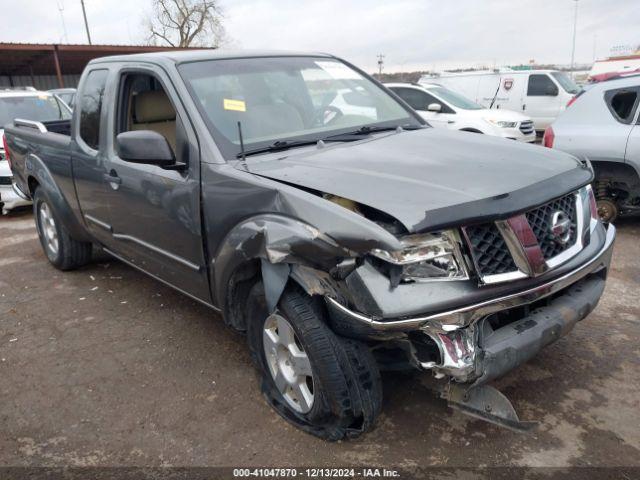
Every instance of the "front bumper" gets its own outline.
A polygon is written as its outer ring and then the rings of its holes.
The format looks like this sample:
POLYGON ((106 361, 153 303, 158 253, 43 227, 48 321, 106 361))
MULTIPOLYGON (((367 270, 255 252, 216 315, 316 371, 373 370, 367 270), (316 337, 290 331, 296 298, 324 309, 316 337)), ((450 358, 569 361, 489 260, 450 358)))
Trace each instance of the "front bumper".
POLYGON ((10 185, 0 185, 0 203, 2 206, 2 214, 7 214, 11 210, 18 207, 31 205, 31 201, 24 198, 16 192, 14 184, 10 185))
POLYGON ((326 297, 332 322, 339 324, 343 334, 374 336, 391 332, 411 332, 409 338, 417 334, 429 340, 439 353, 436 361, 430 353, 423 359, 417 350, 414 358, 423 369, 431 369, 439 375, 447 375, 459 382, 474 382, 473 386, 483 384, 502 375, 533 357, 543 348, 569 332, 577 322, 583 319, 594 309, 603 293, 615 238, 615 228, 611 224, 606 230, 604 239, 596 254, 576 267, 544 283, 509 294, 454 309, 420 317, 392 320, 379 320, 351 311, 332 298, 326 297), (509 316, 507 323, 493 323, 501 316, 509 316), (345 331, 345 325, 350 325, 349 331, 345 331))
POLYGON ((527 134, 522 133, 518 128, 495 128, 498 132, 498 136, 508 139, 529 143, 535 142, 537 137, 535 131, 531 133, 527 134))
MULTIPOLYGON (((603 268, 608 269, 610 263, 616 232, 614 225, 610 225, 606 230, 604 241, 601 246, 588 260, 550 280, 532 287, 525 288, 521 290, 452 309, 423 316, 397 319, 380 319, 351 310, 332 297, 325 297, 330 313, 335 317, 343 321, 359 324, 363 331, 407 331, 425 328, 437 331, 449 332, 467 326, 488 315, 519 306, 529 304, 554 294, 564 289, 590 274, 603 268)), ((420 293, 427 294, 426 290, 420 293)))
POLYGON ((475 379, 474 386, 484 384, 502 375, 532 358, 543 348, 570 332, 576 323, 586 317, 597 305, 605 287, 605 273, 602 269, 599 274, 593 274, 574 284, 547 305, 536 309, 528 315, 521 319, 495 330, 488 327, 479 329, 478 350, 475 354, 471 376, 475 379))

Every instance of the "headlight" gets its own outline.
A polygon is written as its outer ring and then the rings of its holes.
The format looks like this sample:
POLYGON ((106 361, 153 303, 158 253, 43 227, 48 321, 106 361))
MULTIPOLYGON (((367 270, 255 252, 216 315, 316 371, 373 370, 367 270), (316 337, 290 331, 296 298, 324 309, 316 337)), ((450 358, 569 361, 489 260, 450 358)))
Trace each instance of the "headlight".
POLYGON ((459 247, 459 237, 456 231, 445 231, 440 233, 422 234, 405 236, 400 240, 403 246, 402 250, 390 252, 378 249, 371 251, 372 255, 397 267, 402 281, 423 279, 446 280, 463 280, 469 278, 459 247))
POLYGON ((514 128, 517 126, 517 122, 502 121, 498 121, 493 119, 485 118, 486 121, 492 124, 501 128, 514 128))

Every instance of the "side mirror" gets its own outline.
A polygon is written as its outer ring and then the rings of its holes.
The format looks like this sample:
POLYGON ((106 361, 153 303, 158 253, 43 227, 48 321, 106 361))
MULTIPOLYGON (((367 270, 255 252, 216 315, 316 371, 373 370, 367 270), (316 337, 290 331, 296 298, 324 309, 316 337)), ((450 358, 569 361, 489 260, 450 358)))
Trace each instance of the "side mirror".
POLYGON ((155 131, 147 130, 141 130, 137 131, 129 131, 118 134, 116 138, 116 147, 120 158, 126 161, 136 163, 151 164, 161 166, 167 166, 175 164, 175 156, 165 137, 155 131))
POLYGON ((427 106, 427 110, 431 112, 437 113, 441 112, 442 108, 442 107, 440 104, 436 103, 432 103, 427 106))

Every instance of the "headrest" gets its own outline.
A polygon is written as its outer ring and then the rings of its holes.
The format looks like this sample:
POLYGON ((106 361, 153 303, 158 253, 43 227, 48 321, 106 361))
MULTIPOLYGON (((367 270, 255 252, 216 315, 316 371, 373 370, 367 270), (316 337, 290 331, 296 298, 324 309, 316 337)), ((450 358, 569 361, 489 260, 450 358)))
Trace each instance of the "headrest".
POLYGON ((146 91, 138 93, 134 98, 134 117, 136 123, 144 123, 175 120, 176 115, 173 107, 166 94, 160 90, 154 91, 146 91))

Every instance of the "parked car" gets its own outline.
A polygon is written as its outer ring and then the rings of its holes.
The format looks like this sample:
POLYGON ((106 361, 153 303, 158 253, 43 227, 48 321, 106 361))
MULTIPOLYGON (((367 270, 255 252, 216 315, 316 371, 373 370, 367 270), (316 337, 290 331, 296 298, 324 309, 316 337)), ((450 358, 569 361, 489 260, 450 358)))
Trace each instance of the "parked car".
POLYGON ((434 388, 460 410, 520 430, 531 426, 519 420, 508 400, 487 383, 521 364, 566 333, 596 306, 604 288, 616 230, 598 221, 590 183, 594 175, 589 165, 565 153, 482 135, 469 135, 429 128, 420 116, 362 71, 337 58, 322 54, 243 53, 202 50, 119 56, 91 60, 81 78, 69 135, 46 132, 48 123, 16 120, 5 132, 17 186, 25 197, 33 200, 37 230, 46 257, 57 269, 68 270, 89 263, 93 245, 220 312, 227 325, 246 333, 249 349, 260 374, 264 396, 279 414, 303 430, 332 441, 371 429, 383 403, 379 370, 405 368, 434 373, 434 388), (354 89, 375 107, 376 119, 344 112, 330 102, 344 89, 354 89), (310 92, 325 89, 325 103, 314 104, 310 92))
POLYGON ((56 95, 59 99, 63 101, 70 109, 73 109, 75 103, 76 89, 74 88, 61 88, 57 89, 53 89, 49 90, 49 93, 56 95))
POLYGON ((414 109, 435 128, 442 128, 479 133, 527 142, 535 142, 536 136, 533 123, 530 118, 519 113, 501 109, 489 110, 468 99, 462 95, 439 85, 431 84, 416 85, 405 83, 388 83, 387 86, 414 109))
MULTIPOLYGON (((3 137, 3 126, 17 117, 25 119, 46 121, 57 120, 68 121, 71 111, 52 95, 45 92, 40 92, 30 87, 26 88, 18 88, 0 89, 0 137, 3 137)), ((8 162, 5 158, 4 144, 0 148, 0 209, 2 214, 6 214, 11 210, 18 207, 30 205, 30 201, 19 195, 13 186, 13 177, 8 162)))
POLYGON ((542 132, 565 108, 567 103, 581 90, 566 73, 552 70, 527 70, 523 71, 507 70, 480 71, 453 73, 446 72, 434 75, 425 75, 420 79, 420 83, 437 83, 460 93, 487 108, 494 109, 505 109, 522 112, 532 119, 536 130, 542 132))
POLYGON ((640 121, 638 104, 640 100, 640 75, 597 83, 582 95, 546 130, 543 140, 545 146, 568 152, 578 157, 588 159, 591 163, 595 172, 594 190, 596 195, 599 215, 605 222, 614 222, 619 215, 625 215, 640 212, 640 121))

